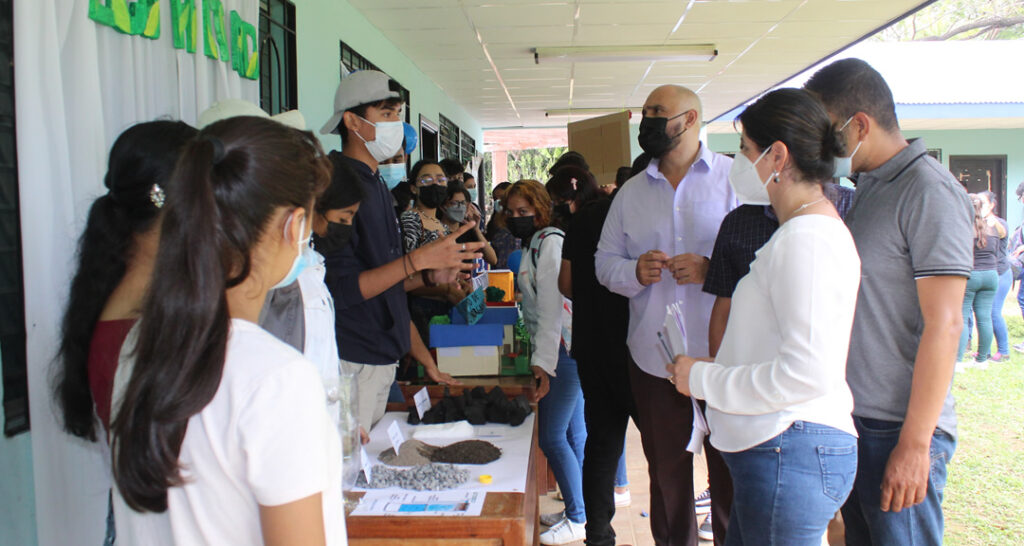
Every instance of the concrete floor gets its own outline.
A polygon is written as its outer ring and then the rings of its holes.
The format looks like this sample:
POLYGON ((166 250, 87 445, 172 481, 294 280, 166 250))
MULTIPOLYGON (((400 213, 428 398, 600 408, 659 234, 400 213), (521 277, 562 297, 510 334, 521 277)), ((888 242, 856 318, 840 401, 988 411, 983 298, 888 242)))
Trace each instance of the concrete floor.
MULTIPOLYGON (((632 500, 630 507, 618 508, 612 523, 617 536, 617 542, 621 545, 646 546, 655 545, 650 529, 649 518, 643 515, 649 513, 649 480, 646 460, 642 450, 640 434, 631 421, 627 433, 626 451, 627 459, 627 473, 632 500)), ((698 495, 706 486, 707 471, 704 457, 695 457, 694 468, 694 478, 695 488, 699 488, 698 495)), ((544 514, 562 511, 563 503, 556 498, 556 493, 552 493, 540 498, 540 513, 544 514)), ((700 546, 713 546, 711 541, 701 541, 700 546)), ((583 541, 571 542, 572 546, 583 545, 583 541)), ((702 521, 703 516, 698 516, 698 524, 702 521)))
MULTIPOLYGON (((644 546, 653 546, 654 542, 649 523, 649 518, 643 515, 649 512, 650 497, 647 464, 642 449, 640 435, 634 424, 630 421, 627 433, 626 451, 627 457, 627 473, 632 500, 630 507, 618 508, 612 523, 617 536, 617 543, 621 545, 644 546)), ((694 473, 695 495, 699 494, 707 485, 707 470, 705 458, 701 455, 694 458, 694 473)), ((841 520, 836 519, 830 524, 828 533, 822 540, 823 546, 844 544, 841 520)), ((563 503, 556 498, 557 493, 554 492, 540 498, 540 514, 546 514, 560 511, 564 509, 563 503)), ((700 546, 714 546, 712 541, 700 541, 700 546)), ((573 546, 583 546, 583 541, 569 543, 573 546)), ((698 516, 698 524, 702 521, 704 516, 698 516)), ((541 531, 547 530, 542 526, 541 531)))

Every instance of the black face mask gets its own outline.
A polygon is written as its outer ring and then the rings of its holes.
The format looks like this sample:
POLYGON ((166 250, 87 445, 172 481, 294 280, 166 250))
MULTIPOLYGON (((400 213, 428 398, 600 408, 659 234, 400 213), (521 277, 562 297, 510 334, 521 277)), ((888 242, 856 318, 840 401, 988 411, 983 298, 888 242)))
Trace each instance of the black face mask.
POLYGON ((526 243, 536 230, 534 222, 534 215, 529 216, 511 217, 507 218, 507 226, 512 235, 526 243))
POLYGON ((676 146, 678 142, 676 139, 686 132, 685 128, 674 136, 669 137, 666 131, 668 122, 681 116, 687 112, 684 112, 671 118, 659 117, 643 117, 639 129, 638 142, 643 151, 653 158, 660 158, 676 146))
POLYGON ((447 194, 447 187, 435 184, 428 185, 418 188, 419 192, 418 199, 423 206, 429 208, 436 208, 444 202, 447 194))
POLYGON ((351 224, 344 224, 328 221, 327 226, 327 231, 325 237, 317 237, 314 241, 314 245, 319 252, 324 255, 331 254, 347 246, 354 231, 354 226, 351 224))

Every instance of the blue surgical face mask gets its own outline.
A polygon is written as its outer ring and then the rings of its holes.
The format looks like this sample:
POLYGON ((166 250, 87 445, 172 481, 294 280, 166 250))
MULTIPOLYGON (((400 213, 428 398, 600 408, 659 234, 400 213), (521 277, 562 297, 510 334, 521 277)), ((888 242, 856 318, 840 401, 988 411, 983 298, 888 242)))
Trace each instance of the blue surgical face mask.
MULTIPOLYGON (((309 246, 311 234, 307 234, 305 239, 299 241, 297 247, 297 253, 289 272, 278 282, 270 289, 277 289, 286 287, 294 283, 306 267, 310 264, 311 256, 307 251, 311 252, 312 250, 309 246)), ((305 233, 305 217, 302 218, 300 226, 300 233, 305 233)), ((291 218, 285 224, 285 233, 287 234, 291 218)))
POLYGON ((379 166, 379 171, 381 176, 384 180, 389 191, 393 189, 406 178, 405 164, 383 164, 379 166))
MULTIPOLYGON (((846 157, 836 157, 834 160, 834 171, 833 178, 848 177, 852 174, 852 159, 861 146, 862 141, 858 142, 850 156, 846 157)), ((853 119, 851 116, 839 129, 840 132, 845 129, 853 119)))
POLYGON ((478 198, 478 192, 477 188, 473 187, 475 188, 468 188, 468 192, 469 192, 471 198, 471 202, 477 202, 478 198))

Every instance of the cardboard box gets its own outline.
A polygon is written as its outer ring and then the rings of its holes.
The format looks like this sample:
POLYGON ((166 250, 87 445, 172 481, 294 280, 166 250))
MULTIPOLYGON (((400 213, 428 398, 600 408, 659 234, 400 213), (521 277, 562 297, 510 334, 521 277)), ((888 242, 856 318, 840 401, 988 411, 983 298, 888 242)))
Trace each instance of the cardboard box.
POLYGON ((436 361, 440 371, 455 376, 499 375, 501 371, 501 359, 498 346, 464 346, 460 347, 438 347, 436 361))
POLYGON ((515 294, 514 281, 515 274, 510 270, 492 270, 488 271, 488 280, 489 286, 495 287, 504 291, 504 296, 502 301, 506 303, 514 301, 515 294))

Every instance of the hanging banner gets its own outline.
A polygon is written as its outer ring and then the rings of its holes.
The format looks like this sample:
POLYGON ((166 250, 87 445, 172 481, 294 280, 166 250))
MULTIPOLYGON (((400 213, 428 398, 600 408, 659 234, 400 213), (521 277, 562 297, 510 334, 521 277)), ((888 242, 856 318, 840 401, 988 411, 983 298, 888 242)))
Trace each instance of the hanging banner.
MULTIPOLYGON (((190 53, 195 53, 198 22, 196 2, 200 2, 204 32, 204 54, 209 58, 230 63, 233 69, 242 77, 253 80, 259 80, 258 42, 256 27, 241 17, 235 9, 226 14, 223 0, 170 0, 172 44, 175 49, 184 49, 190 53)), ((113 28, 121 33, 156 40, 161 36, 161 0, 89 0, 88 17, 99 24, 113 28)))

